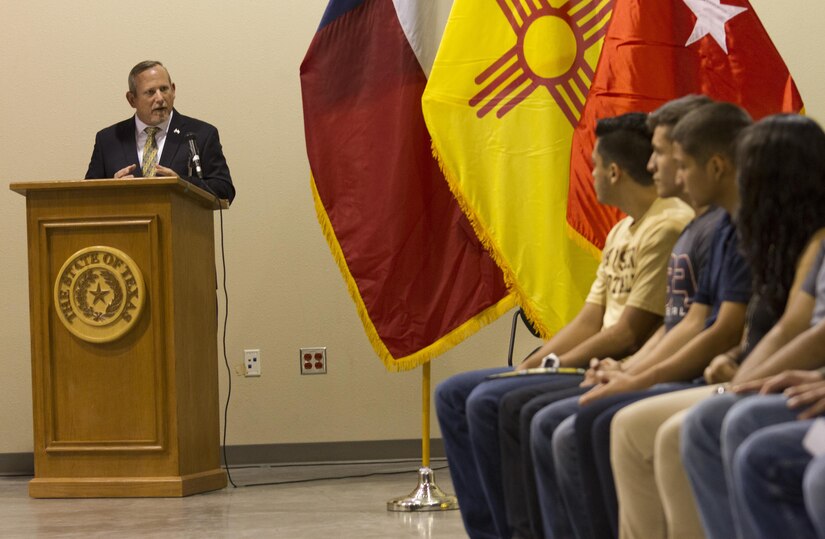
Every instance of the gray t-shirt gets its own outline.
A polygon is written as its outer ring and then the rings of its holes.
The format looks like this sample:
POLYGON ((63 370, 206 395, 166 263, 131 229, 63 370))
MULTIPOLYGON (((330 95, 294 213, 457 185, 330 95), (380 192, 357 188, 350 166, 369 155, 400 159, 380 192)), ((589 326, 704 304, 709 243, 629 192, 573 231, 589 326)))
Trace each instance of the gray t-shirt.
POLYGON ((811 321, 811 326, 815 325, 825 318, 825 266, 822 264, 825 259, 825 240, 820 245, 815 261, 808 274, 802 286, 803 291, 815 298, 815 306, 811 321))

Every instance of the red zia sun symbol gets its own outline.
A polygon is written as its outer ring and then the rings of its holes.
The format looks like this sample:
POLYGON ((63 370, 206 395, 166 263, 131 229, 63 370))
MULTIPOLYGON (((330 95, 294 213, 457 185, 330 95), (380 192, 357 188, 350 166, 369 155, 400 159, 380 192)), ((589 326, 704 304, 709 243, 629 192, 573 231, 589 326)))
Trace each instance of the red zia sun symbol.
POLYGON ((551 5, 551 0, 496 0, 517 36, 517 43, 499 59, 475 78, 475 83, 483 88, 468 102, 473 107, 480 106, 477 115, 480 119, 496 108, 496 117, 501 118, 525 99, 540 86, 545 87, 563 112, 571 125, 575 126, 581 114, 594 73, 593 69, 584 57, 587 50, 605 35, 614 0, 569 0, 556 7, 551 5))

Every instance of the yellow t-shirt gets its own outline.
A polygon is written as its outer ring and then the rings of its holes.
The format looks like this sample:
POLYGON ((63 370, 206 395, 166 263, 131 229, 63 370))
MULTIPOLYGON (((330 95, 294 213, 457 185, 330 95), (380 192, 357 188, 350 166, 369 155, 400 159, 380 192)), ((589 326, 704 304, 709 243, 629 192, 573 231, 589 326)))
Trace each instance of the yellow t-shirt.
POLYGON ((688 205, 676 198, 661 199, 657 198, 643 216, 635 222, 631 217, 626 217, 615 225, 608 234, 597 274, 586 301, 604 307, 603 328, 609 327, 617 322, 626 306, 631 306, 663 316, 666 302, 668 261, 673 247, 682 230, 694 218, 694 212, 688 205))

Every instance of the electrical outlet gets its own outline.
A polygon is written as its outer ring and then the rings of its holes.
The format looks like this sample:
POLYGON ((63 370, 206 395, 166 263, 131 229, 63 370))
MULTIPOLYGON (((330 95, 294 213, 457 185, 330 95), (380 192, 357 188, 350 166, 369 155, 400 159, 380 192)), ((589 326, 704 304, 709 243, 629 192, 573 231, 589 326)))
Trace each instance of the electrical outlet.
POLYGON ((244 351, 245 377, 257 377, 261 376, 261 358, 259 349, 248 349, 244 351))
POLYGON ((326 355, 326 347, 317 347, 313 348, 300 348, 300 358, 301 374, 326 374, 327 370, 326 355))

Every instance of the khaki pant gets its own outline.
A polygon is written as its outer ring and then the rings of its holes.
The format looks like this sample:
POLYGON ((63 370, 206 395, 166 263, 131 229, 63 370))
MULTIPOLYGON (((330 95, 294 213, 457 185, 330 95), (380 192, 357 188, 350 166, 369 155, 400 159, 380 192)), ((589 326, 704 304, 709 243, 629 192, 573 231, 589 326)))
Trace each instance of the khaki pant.
POLYGON ((691 539, 704 537, 697 510, 687 477, 682 466, 679 448, 681 419, 692 405, 710 396, 717 386, 703 386, 651 397, 627 406, 616 414, 611 424, 611 460, 619 503, 619 519, 620 539, 691 539))

